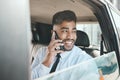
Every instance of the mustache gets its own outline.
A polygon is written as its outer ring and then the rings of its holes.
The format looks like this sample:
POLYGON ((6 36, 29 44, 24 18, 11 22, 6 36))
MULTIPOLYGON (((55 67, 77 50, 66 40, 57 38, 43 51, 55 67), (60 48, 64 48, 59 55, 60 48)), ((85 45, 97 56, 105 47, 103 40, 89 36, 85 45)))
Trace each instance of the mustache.
POLYGON ((73 39, 64 39, 63 42, 70 41, 75 42, 75 40, 73 39))

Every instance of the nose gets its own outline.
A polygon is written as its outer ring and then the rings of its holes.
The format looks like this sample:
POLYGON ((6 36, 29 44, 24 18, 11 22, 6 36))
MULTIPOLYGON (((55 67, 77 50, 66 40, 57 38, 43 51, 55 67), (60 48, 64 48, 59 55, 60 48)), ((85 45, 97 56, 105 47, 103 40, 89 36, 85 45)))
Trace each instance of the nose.
POLYGON ((68 32, 67 35, 67 36, 68 39, 72 39, 74 35, 73 36, 72 32, 68 32))

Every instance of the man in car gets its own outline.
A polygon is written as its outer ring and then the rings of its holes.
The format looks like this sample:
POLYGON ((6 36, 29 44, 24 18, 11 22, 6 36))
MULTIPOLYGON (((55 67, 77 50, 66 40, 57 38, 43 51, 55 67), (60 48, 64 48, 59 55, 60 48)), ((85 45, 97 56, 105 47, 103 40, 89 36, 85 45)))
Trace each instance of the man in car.
MULTIPOLYGON (((46 75, 55 71, 61 70, 62 69, 67 68, 73 65, 80 63, 84 61, 86 61, 92 58, 92 57, 87 54, 87 53, 83 51, 78 47, 74 45, 77 37, 76 34, 76 30, 77 32, 76 27, 76 16, 74 12, 69 10, 64 10, 66 11, 62 11, 57 13, 53 16, 52 25, 53 23, 53 28, 51 40, 49 45, 47 46, 49 47, 44 47, 39 49, 37 54, 38 54, 34 61, 33 60, 32 69, 32 77, 33 79, 38 78, 42 76, 46 75), (58 65, 56 67, 52 67, 56 64, 58 65), (59 58, 58 60, 58 55, 56 54, 59 54, 59 58), (55 62, 58 61, 58 63, 55 62)), ((97 67, 95 68, 96 70, 96 75, 97 73, 97 67)))

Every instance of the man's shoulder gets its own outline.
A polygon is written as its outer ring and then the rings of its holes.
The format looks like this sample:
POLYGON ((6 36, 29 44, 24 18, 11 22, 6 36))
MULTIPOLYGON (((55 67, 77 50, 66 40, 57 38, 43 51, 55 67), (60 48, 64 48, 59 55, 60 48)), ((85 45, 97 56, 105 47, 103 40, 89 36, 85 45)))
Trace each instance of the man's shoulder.
POLYGON ((38 57, 39 56, 42 55, 46 55, 45 54, 47 47, 40 47, 37 52, 38 57))
POLYGON ((74 46, 73 51, 80 52, 84 51, 83 50, 77 46, 74 46))
POLYGON ((47 49, 47 47, 41 47, 37 50, 39 51, 43 51, 47 49))
POLYGON ((91 56, 87 53, 85 52, 87 51, 85 51, 80 48, 76 46, 74 46, 74 50, 76 54, 77 55, 82 56, 80 55, 87 56, 91 56))

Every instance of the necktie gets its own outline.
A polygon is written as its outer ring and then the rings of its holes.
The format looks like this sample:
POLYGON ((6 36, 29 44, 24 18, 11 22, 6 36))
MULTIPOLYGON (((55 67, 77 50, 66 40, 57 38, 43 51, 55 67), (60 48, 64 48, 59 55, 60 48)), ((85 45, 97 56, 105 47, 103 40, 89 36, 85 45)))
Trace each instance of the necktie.
POLYGON ((57 58, 51 69, 50 73, 55 72, 57 66, 59 62, 61 55, 60 57, 60 53, 59 52, 56 56, 57 58))

